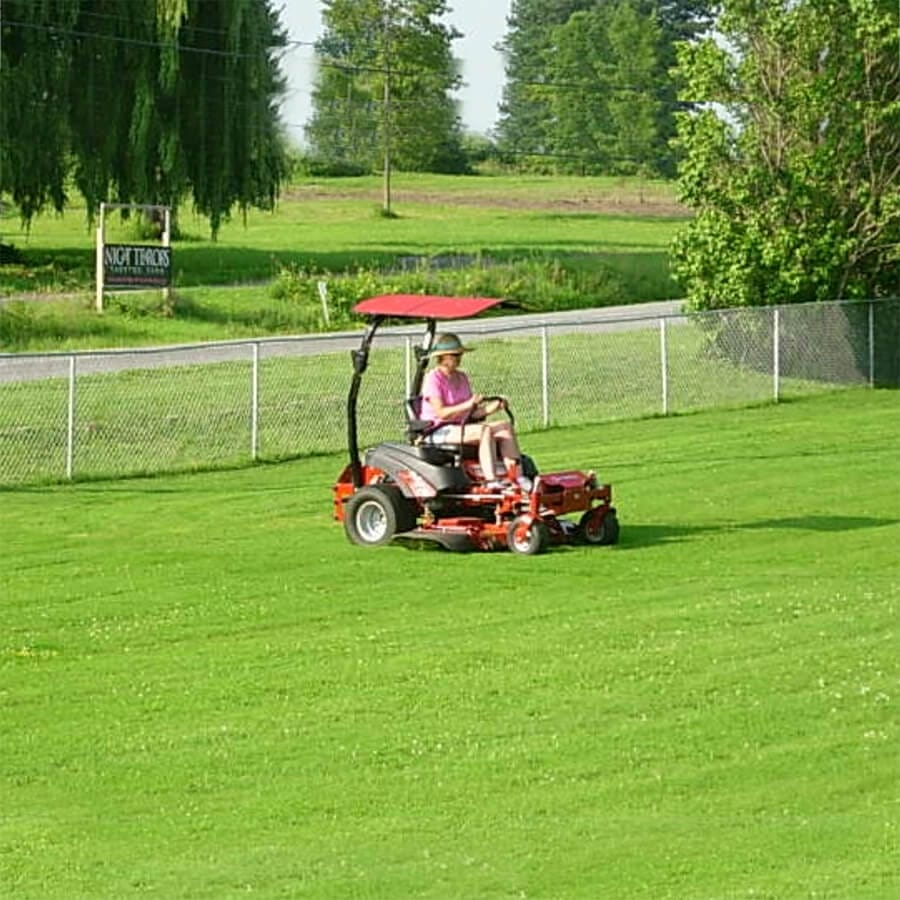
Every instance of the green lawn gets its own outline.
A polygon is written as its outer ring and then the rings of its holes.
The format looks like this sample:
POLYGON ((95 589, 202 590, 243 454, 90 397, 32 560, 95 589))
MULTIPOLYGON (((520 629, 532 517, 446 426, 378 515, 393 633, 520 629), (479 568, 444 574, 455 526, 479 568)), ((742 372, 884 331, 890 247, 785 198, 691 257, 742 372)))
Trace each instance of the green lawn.
POLYGON ((774 406, 541 432, 528 436, 527 449, 543 468, 594 467, 615 486, 623 539, 615 548, 564 548, 532 558, 355 548, 330 519, 329 490, 343 459, 328 457, 226 472, 2 491, 0 506, 0 671, 0 895, 23 897, 173 897, 560 898, 885 898, 900 894, 900 820, 897 813, 897 604, 900 599, 900 465, 895 446, 900 414, 896 391, 852 391, 774 406))
MULTIPOLYGON (((176 287, 235 283, 273 276, 278 264, 292 264, 310 269, 334 272, 364 266, 389 266, 401 256, 486 253, 501 259, 530 253, 600 254, 613 261, 631 255, 662 253, 685 216, 658 215, 655 210, 674 206, 672 184, 603 178, 557 178, 498 176, 472 177, 400 174, 395 177, 395 220, 378 216, 380 181, 377 177, 308 181, 287 188, 273 213, 255 210, 224 223, 215 242, 210 239, 207 222, 185 206, 179 217, 183 240, 174 242, 176 287)), ((1 220, 3 239, 28 255, 34 264, 74 270, 87 287, 93 282, 95 234, 86 222, 84 202, 75 196, 64 215, 40 215, 26 232, 10 209, 1 220)), ((112 214, 107 218, 107 241, 133 240, 133 225, 112 214)), ((16 267, 0 267, 0 289, 28 289, 28 282, 15 282, 16 267)), ((36 269, 33 288, 41 289, 53 274, 36 269)))
MULTIPOLYGON (((380 182, 377 177, 302 182, 288 187, 273 212, 252 211, 225 224, 214 242, 205 221, 187 208, 180 210, 181 237, 173 243, 174 299, 164 305, 160 292, 108 295, 103 316, 94 313, 95 233, 86 223, 84 204, 76 196, 63 216, 41 215, 26 232, 10 208, 0 220, 0 239, 15 246, 25 257, 22 263, 0 265, 0 297, 26 300, 26 304, 0 305, 0 350, 31 351, 131 346, 240 338, 328 329, 322 321, 316 282, 326 279, 337 302, 348 306, 360 297, 397 290, 501 296, 536 310, 596 306, 671 298, 681 295, 669 272, 667 247, 686 216, 675 204, 672 184, 608 178, 472 177, 398 174, 395 180, 395 219, 379 216, 380 182), (433 260, 455 257, 458 268, 433 267, 433 260), (64 302, 48 299, 61 291, 71 293, 64 302), (429 264, 416 272, 416 260, 429 264)), ((106 239, 110 242, 149 242, 135 237, 134 225, 109 216, 106 239)))

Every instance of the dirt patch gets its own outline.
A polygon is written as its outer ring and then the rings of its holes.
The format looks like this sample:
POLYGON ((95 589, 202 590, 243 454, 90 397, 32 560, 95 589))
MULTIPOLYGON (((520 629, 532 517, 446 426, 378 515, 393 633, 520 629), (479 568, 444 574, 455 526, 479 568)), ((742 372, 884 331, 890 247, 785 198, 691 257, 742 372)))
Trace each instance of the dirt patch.
MULTIPOLYGON (((685 218, 691 215, 690 209, 665 196, 649 191, 644 193, 637 189, 630 188, 622 191, 587 191, 569 196, 551 197, 490 190, 448 192, 402 189, 392 190, 392 203, 397 204, 419 204, 547 211, 562 214, 597 214, 654 217, 685 218)), ((311 201, 322 200, 326 201, 359 200, 380 204, 383 198, 381 191, 346 191, 315 184, 289 187, 282 195, 284 200, 311 201)))

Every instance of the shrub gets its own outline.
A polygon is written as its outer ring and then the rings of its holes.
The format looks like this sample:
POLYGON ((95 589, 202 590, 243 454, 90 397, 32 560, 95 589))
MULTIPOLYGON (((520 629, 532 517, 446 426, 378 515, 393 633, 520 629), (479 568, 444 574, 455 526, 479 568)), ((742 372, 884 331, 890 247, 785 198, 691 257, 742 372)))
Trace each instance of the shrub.
POLYGON ((357 177, 371 174, 369 167, 356 161, 339 159, 326 159, 305 154, 300 154, 295 158, 292 177, 308 178, 347 177, 357 177))
POLYGON ((24 302, 12 302, 0 305, 0 350, 12 350, 25 344, 33 332, 34 328, 34 318, 32 312, 24 302))
POLYGON ((548 256, 498 262, 469 257, 420 259, 417 265, 401 272, 387 272, 363 268, 339 276, 291 266, 281 268, 270 286, 270 296, 293 306, 294 321, 310 324, 311 331, 352 327, 357 323, 352 313, 353 306, 362 299, 384 293, 410 293, 500 297, 527 311, 535 312, 574 309, 590 306, 604 306, 627 302, 625 285, 617 273, 607 266, 579 267, 577 258, 568 263, 548 256), (327 279, 330 321, 326 324, 317 283, 327 279))

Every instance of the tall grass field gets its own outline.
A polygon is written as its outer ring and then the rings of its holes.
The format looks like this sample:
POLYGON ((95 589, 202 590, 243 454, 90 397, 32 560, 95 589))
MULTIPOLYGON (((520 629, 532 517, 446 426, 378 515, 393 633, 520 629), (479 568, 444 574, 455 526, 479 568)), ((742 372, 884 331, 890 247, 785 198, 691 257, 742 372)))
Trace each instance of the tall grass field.
POLYGON ((881 900, 900 895, 900 815, 898 811, 898 604, 900 600, 900 406, 896 392, 852 390, 773 406, 544 431, 528 436, 526 449, 543 469, 590 467, 613 484, 623 532, 618 546, 560 548, 538 557, 356 547, 330 517, 330 488, 344 458, 320 457, 232 471, 0 491, 0 896, 28 898, 229 897, 380 898, 584 898, 843 898, 881 900))

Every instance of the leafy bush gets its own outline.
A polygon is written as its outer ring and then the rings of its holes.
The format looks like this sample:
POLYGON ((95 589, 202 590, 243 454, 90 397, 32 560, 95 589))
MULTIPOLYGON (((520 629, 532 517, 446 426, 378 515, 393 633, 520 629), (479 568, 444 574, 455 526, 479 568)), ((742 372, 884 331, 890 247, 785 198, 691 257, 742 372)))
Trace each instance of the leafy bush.
POLYGON ((56 293, 82 290, 93 280, 93 252, 88 250, 82 252, 72 250, 55 253, 52 259, 46 253, 33 253, 28 255, 25 262, 3 264, 0 273, 4 291, 16 293, 56 293))
POLYGON ((0 242, 0 265, 5 265, 14 263, 19 264, 23 262, 23 258, 21 252, 13 245, 0 242))
POLYGON ((0 352, 15 352, 33 350, 36 344, 42 348, 48 346, 54 350, 69 349, 72 345, 81 346, 84 339, 91 336, 103 336, 107 345, 115 345, 114 333, 116 326, 116 318, 85 315, 85 307, 80 301, 59 303, 31 302, 16 301, 0 304, 0 352))
POLYGON ((22 302, 14 302, 0 305, 0 350, 12 350, 24 344, 32 333, 34 324, 33 317, 27 305, 22 302))
POLYGON ((339 159, 326 159, 305 154, 300 154, 293 161, 292 177, 309 178, 322 178, 333 177, 337 178, 362 176, 370 174, 369 167, 356 161, 339 159))
POLYGON ((627 302, 627 289, 620 276, 607 266, 579 268, 577 257, 570 262, 548 257, 536 257, 495 263, 484 260, 461 259, 462 265, 454 265, 454 257, 421 260, 412 270, 386 273, 378 270, 361 268, 348 274, 337 276, 298 267, 282 267, 270 286, 270 296, 292 306, 291 320, 311 331, 354 327, 358 323, 352 313, 353 306, 362 299, 384 293, 414 293, 465 296, 487 296, 504 298, 526 311, 535 312, 574 309, 590 306, 606 306, 627 302), (327 281, 329 320, 327 324, 318 287, 318 281, 327 281))
POLYGON ((170 317, 176 313, 177 305, 176 301, 172 299, 166 299, 159 290, 149 291, 127 292, 110 294, 106 298, 105 304, 108 311, 115 310, 124 317, 136 319, 157 316, 170 317))

